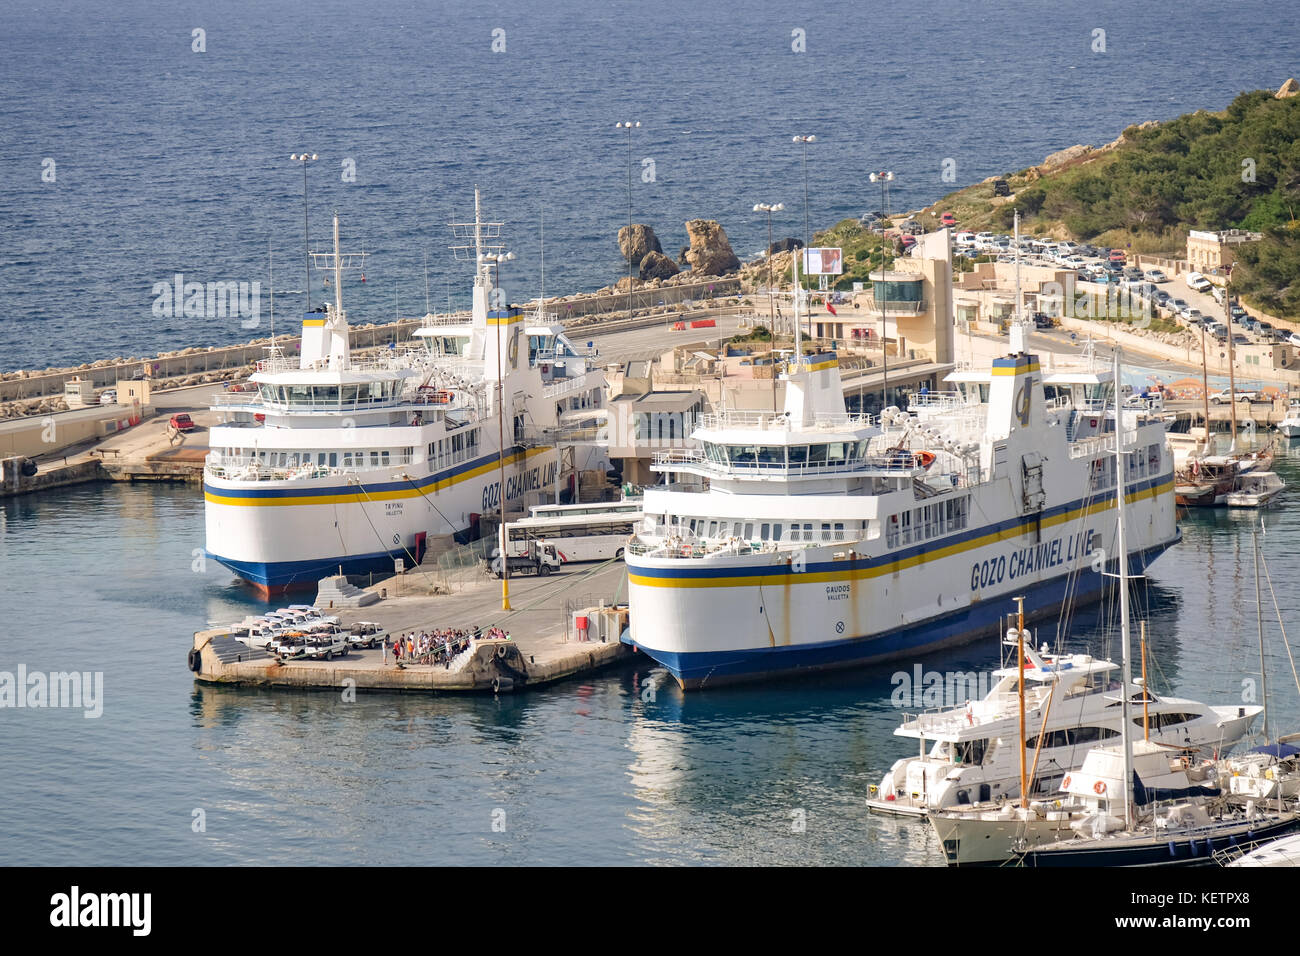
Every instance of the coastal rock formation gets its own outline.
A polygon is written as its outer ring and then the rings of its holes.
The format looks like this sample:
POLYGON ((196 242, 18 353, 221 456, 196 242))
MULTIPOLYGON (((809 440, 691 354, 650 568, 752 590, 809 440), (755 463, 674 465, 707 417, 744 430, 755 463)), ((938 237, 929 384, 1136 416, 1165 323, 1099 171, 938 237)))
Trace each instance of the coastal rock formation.
POLYGON ((690 264, 687 258, 687 253, 691 250, 689 245, 680 246, 679 254, 676 261, 677 265, 682 269, 690 269, 690 264))
POLYGON ((618 242, 621 253, 624 259, 635 265, 641 262, 644 257, 651 252, 662 253, 662 247, 651 226, 643 224, 633 224, 620 228, 618 235, 618 242))
POLYGON ((1088 154, 1093 151, 1093 147, 1089 145, 1076 145, 1071 147, 1049 154, 1041 165, 1048 168, 1059 166, 1088 154))
POLYGON ((740 269, 740 261, 733 250, 725 232, 717 221, 696 219, 685 223, 690 245, 683 255, 695 274, 723 275, 740 269))
POLYGON ((660 251, 651 251, 645 255, 640 262, 639 275, 642 280, 666 279, 676 275, 680 271, 677 265, 660 251))
POLYGON ((1279 89, 1274 97, 1280 99, 1286 98, 1300 94, 1300 85, 1295 78, 1289 78, 1279 89))
POLYGON ((803 241, 792 237, 788 237, 774 242, 768 247, 768 256, 778 253, 786 253, 799 248, 803 247, 803 241))

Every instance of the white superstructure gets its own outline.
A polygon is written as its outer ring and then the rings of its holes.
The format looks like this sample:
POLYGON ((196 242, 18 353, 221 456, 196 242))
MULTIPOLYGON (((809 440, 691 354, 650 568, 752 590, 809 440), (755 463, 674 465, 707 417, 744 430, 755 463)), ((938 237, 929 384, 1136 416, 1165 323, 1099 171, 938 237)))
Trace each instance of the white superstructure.
MULTIPOLYGON (((630 630, 624 639, 663 664, 686 687, 896 658, 963 642, 1000 628, 1000 614, 1011 595, 1024 595, 1030 617, 1101 595, 1105 562, 1114 562, 1115 418, 1104 406, 1114 374, 1101 366, 1043 374, 1036 356, 1023 351, 1023 325, 1012 333, 1012 352, 986 372, 953 372, 951 392, 917 396, 909 413, 887 408, 879 419, 846 414, 835 355, 796 356, 788 366, 785 411, 721 413, 705 420, 694 436, 701 450, 661 452, 654 466, 669 482, 646 490, 643 525, 628 547, 630 630)), ((1122 413, 1127 467, 1124 484, 1131 507, 1130 562, 1139 568, 1179 539, 1173 500, 1173 471, 1162 422, 1139 410, 1122 413)))
MULTIPOLYGON (((552 315, 526 315, 515 307, 488 308, 493 299, 491 239, 499 235, 499 224, 481 222, 476 190, 474 223, 463 226, 473 244, 460 247, 476 260, 472 313, 467 320, 428 316, 416 335, 426 343, 423 349, 394 350, 371 362, 352 359, 341 287, 348 256, 340 252, 336 216, 333 253, 316 255, 332 271, 335 303, 304 318, 301 354, 295 361, 274 348, 252 378, 257 395, 224 397, 214 408, 226 421, 212 428, 204 478, 208 554, 266 593, 311 586, 327 575, 392 569, 398 557, 409 567, 419 563, 426 547, 469 536, 480 514, 493 514, 500 505, 499 457, 504 453, 506 511, 555 496, 562 475, 556 443, 565 432, 592 431, 603 411, 605 380, 589 353, 574 347, 552 315)), ((606 454, 590 442, 565 469, 605 467, 606 454)))

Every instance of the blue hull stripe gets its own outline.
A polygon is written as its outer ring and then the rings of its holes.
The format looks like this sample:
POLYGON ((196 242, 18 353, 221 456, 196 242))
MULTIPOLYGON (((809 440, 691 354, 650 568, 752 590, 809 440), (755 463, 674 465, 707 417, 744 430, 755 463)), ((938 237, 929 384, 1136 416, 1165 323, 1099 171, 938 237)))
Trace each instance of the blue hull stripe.
MULTIPOLYGON (((621 638, 664 666, 687 688, 810 671, 860 665, 953 646, 990 633, 990 628, 1001 625, 1008 607, 1005 599, 991 599, 928 621, 881 634, 804 645, 767 647, 738 650, 676 653, 640 647, 630 640, 630 631, 621 638)), ((1079 605, 1101 597, 1107 578, 1089 569, 1078 573, 1073 589, 1069 587, 1070 574, 1063 574, 1015 593, 1026 596, 1026 615, 1040 616, 1059 607, 1068 599, 1079 605)), ((1181 533, 1172 540, 1130 557, 1130 567, 1136 574, 1181 537, 1181 533)))

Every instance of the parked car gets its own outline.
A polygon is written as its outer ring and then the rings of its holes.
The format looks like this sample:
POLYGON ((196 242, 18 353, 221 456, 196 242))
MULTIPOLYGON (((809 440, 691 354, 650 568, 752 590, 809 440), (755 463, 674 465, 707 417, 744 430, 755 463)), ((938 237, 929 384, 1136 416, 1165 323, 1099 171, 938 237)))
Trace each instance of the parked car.
POLYGON ((1212 285, 1204 275, 1198 272, 1189 272, 1185 278, 1187 286, 1197 292, 1204 293, 1210 290, 1212 285))
POLYGON ((117 403, 117 393, 115 389, 108 389, 101 393, 99 399, 99 404, 104 405, 111 405, 117 403))
MULTIPOLYGON (((1236 401, 1241 402, 1254 402, 1258 400, 1258 396, 1256 392, 1250 390, 1238 389, 1236 393, 1236 401)), ((1223 389, 1223 390, 1211 396, 1211 402, 1216 405, 1232 401, 1232 393, 1230 389, 1223 389)))
POLYGON ((1031 318, 1036 328, 1041 329, 1046 329, 1051 328, 1055 325, 1053 319, 1045 313, 1040 311, 1036 311, 1031 314, 1031 318))
POLYGON ((191 432, 196 428, 195 424, 188 413, 177 413, 172 416, 170 420, 170 426, 180 432, 191 432))
POLYGON ((1009 196, 1010 192, 1009 185, 1005 179, 998 179, 994 181, 993 196, 1009 196))
POLYGON ((955 215, 951 212, 945 212, 940 219, 941 224, 946 227, 952 227, 956 226, 957 222, 955 215))
POLYGON ((1161 269, 1150 269, 1145 272, 1145 278, 1149 281, 1155 283, 1162 283, 1168 281, 1168 277, 1161 269))
POLYGON ((356 622, 348 627, 346 639, 351 647, 372 648, 387 639, 387 632, 381 624, 370 622, 356 622))
POLYGON ((1108 256, 1108 260, 1113 263, 1118 263, 1122 265, 1126 262, 1126 253, 1120 249, 1110 249, 1108 256))

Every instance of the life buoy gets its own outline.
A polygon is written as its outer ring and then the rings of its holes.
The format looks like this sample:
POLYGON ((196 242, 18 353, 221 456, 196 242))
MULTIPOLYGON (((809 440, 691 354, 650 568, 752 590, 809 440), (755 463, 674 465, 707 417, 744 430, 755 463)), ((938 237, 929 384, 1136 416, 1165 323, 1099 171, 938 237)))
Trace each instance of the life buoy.
POLYGON ((196 648, 191 648, 187 657, 187 664, 190 670, 195 673, 199 672, 201 668, 201 652, 196 648))
POLYGON ((1099 795, 1104 795, 1107 790, 1107 785, 1104 781, 1098 780, 1093 787, 1095 793, 1099 795))
POLYGON ((501 645, 497 647, 496 654, 497 659, 504 659, 508 654, 508 650, 505 645, 501 645))

